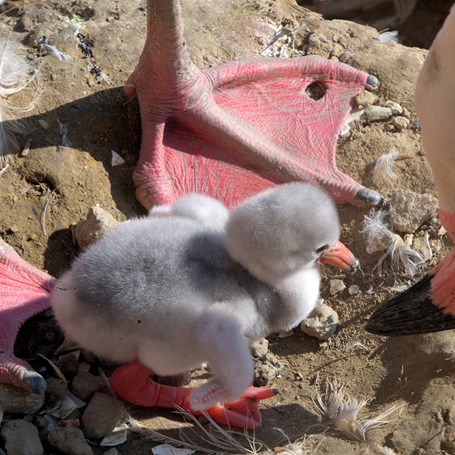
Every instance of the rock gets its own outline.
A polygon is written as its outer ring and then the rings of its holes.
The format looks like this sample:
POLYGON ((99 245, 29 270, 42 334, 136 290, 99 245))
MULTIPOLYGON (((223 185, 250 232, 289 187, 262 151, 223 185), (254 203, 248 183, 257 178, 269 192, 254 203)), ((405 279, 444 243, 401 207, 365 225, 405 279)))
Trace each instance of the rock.
POLYGON ((50 445, 61 452, 68 455, 94 455, 90 445, 86 442, 83 431, 78 428, 72 427, 63 427, 61 428, 56 428, 49 431, 47 439, 50 445))
POLYGON ((365 90, 362 90, 355 98, 355 102, 358 108, 360 109, 365 108, 369 106, 374 104, 377 98, 377 96, 373 93, 369 91, 365 90))
POLYGON ((86 219, 77 224, 74 229, 74 236, 80 248, 84 249, 101 237, 105 232, 114 227, 119 223, 111 214, 97 205, 90 208, 86 219))
POLYGON ((63 355, 58 358, 56 364, 61 370, 64 375, 66 379, 76 376, 79 370, 79 364, 77 351, 73 352, 63 355))
POLYGON ((81 422, 84 433, 87 438, 98 439, 110 434, 117 425, 126 417, 127 413, 123 404, 115 398, 105 393, 97 392, 92 398, 82 416, 81 422))
POLYGON ((333 309, 320 301, 308 318, 305 319, 301 324, 300 329, 306 334, 310 336, 315 337, 320 340, 326 340, 334 334, 338 328, 338 315, 333 309))
POLYGON ((342 291, 346 288, 346 286, 343 280, 339 279, 332 279, 330 282, 330 291, 329 291, 332 296, 342 291))
POLYGON ((4 442, 6 451, 8 455, 41 455, 45 453, 39 437, 37 428, 32 424, 23 420, 11 420, 3 424, 1 431, 1 435, 4 442))
POLYGON ((383 104, 384 107, 387 107, 391 109, 393 115, 399 115, 403 114, 403 107, 399 104, 393 101, 392 101, 389 100, 384 103, 383 104))
POLYGON ((261 338, 263 339, 258 340, 251 345, 251 352, 254 358, 255 357, 259 357, 259 358, 267 354, 269 344, 267 339, 265 338, 261 338))
POLYGON ((259 361, 255 362, 255 367, 253 384, 257 387, 263 387, 267 385, 272 381, 277 378, 279 378, 283 367, 282 363, 278 360, 276 356, 270 353, 268 353, 261 357, 259 361))
POLYGON ((353 296, 358 294, 360 293, 360 289, 359 286, 355 285, 351 285, 350 287, 349 285, 348 291, 349 295, 353 296))
POLYGON ((438 214, 438 200, 429 194, 419 194, 409 190, 397 189, 392 192, 390 203, 390 222, 394 230, 407 233, 413 233, 424 223, 438 214))
POLYGON ((103 387, 103 383, 100 377, 92 374, 86 371, 79 371, 79 373, 74 377, 71 388, 75 395, 83 400, 89 400, 96 392, 100 391, 103 387))
POLYGON ((63 380, 56 378, 48 378, 47 380, 46 378, 47 388, 46 393, 60 400, 63 399, 64 396, 67 389, 67 385, 63 380))
POLYGON ((104 455, 118 455, 118 453, 117 449, 113 448, 111 448, 111 449, 104 453, 104 455))
POLYGON ((397 116, 392 119, 392 123, 397 130, 401 130, 405 129, 409 127, 410 121, 405 117, 401 116, 397 116))
POLYGON ((19 414, 30 414, 39 410, 43 406, 45 395, 44 390, 41 394, 29 393, 16 387, 4 384, 0 384, 0 409, 6 413, 19 414))

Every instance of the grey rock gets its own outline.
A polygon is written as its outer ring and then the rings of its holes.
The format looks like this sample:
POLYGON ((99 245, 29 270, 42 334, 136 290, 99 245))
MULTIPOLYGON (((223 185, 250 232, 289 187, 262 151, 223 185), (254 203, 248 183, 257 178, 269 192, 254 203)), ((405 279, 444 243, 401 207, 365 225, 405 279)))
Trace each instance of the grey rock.
POLYGON ((346 288, 346 286, 343 280, 339 279, 332 279, 330 282, 330 291, 329 291, 332 296, 342 291, 346 288))
POLYGON ((56 428, 49 431, 47 439, 50 445, 61 452, 68 455, 93 455, 93 452, 90 446, 86 441, 83 432, 79 428, 71 427, 64 427, 60 428, 56 428))
POLYGON ((307 335, 318 338, 320 340, 325 340, 332 336, 336 331, 339 325, 338 322, 338 316, 335 310, 324 303, 320 302, 307 319, 302 322, 300 328, 307 335))
POLYGON ((86 371, 80 371, 73 380, 72 385, 72 390, 74 394, 78 397, 83 400, 87 400, 91 398, 96 392, 100 391, 103 387, 103 383, 100 377, 92 374, 86 371))
POLYGON ((84 249, 102 236, 105 232, 114 227, 119 223, 111 214, 97 205, 90 208, 86 219, 78 223, 74 229, 74 236, 80 248, 84 249))
POLYGON ((50 395, 58 399, 63 399, 64 396, 67 389, 67 385, 63 380, 56 378, 49 378, 47 379, 46 380, 47 386, 47 390, 46 392, 50 395))
POLYGON ((72 353, 65 354, 59 357, 58 361, 56 363, 61 370, 64 375, 66 379, 74 377, 78 373, 79 369, 79 363, 77 354, 70 352, 72 353))
POLYGON ((390 204, 390 222, 394 230, 407 233, 413 233, 424 223, 437 215, 438 211, 438 200, 434 197, 428 194, 419 194, 409 190, 396 189, 392 193, 390 204))
POLYGON ((250 347, 252 355, 257 358, 266 355, 268 351, 268 348, 269 344, 267 339, 266 338, 262 338, 262 339, 255 341, 250 347))
POLYGON ((43 406, 45 394, 44 391, 40 394, 27 392, 23 389, 16 388, 16 387, 4 384, 0 384, 0 407, 5 413, 20 414, 29 414, 37 411, 43 406))
POLYGON ((104 453, 104 455, 118 455, 118 453, 117 449, 113 448, 111 448, 111 449, 104 453))
POLYGON ((11 420, 4 424, 1 430, 1 435, 4 442, 6 451, 8 455, 42 455, 45 453, 39 437, 37 428, 32 424, 23 420, 11 420))
POLYGON ((276 356, 270 353, 267 353, 255 362, 254 380, 253 382, 254 386, 258 387, 262 387, 268 385, 272 381, 277 378, 279 378, 283 367, 282 363, 278 360, 276 356))
POLYGON ((97 392, 92 398, 82 416, 82 428, 86 437, 93 439, 98 439, 110 434, 117 425, 126 417, 127 413, 123 404, 115 398, 105 393, 97 392))

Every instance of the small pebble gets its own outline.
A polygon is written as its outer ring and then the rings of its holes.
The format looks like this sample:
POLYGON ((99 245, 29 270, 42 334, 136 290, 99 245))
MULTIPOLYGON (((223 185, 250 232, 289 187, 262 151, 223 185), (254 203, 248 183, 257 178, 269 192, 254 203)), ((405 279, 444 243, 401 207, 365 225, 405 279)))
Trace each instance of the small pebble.
POLYGON ((10 420, 3 424, 2 428, 0 433, 4 442, 5 448, 8 455, 44 455, 44 450, 40 440, 37 428, 32 424, 23 420, 10 420))
POLYGON ((108 394, 97 392, 92 398, 82 416, 81 422, 84 433, 87 438, 94 439, 102 438, 111 433, 118 424, 126 417, 127 413, 125 408, 122 402, 108 394))
POLYGON ((376 95, 369 91, 365 90, 362 90, 355 98, 355 102, 358 108, 362 109, 370 106, 374 104, 377 98, 376 95))
POLYGON ((83 433, 79 428, 71 427, 59 427, 49 431, 47 439, 50 445, 64 454, 69 455, 93 455, 93 452, 90 446, 86 441, 83 433))
POLYGON ((358 295, 360 292, 360 290, 359 286, 355 285, 351 285, 350 287, 349 285, 348 291, 349 295, 354 296, 354 295, 358 295))
POLYGON ((307 318, 302 322, 300 327, 303 333, 321 340, 325 340, 331 337, 335 333, 338 328, 338 316, 335 310, 320 301, 313 311, 308 318, 307 318))
POLYGON ((86 371, 79 371, 79 373, 74 377, 71 388, 74 394, 78 397, 83 400, 89 400, 96 392, 100 391, 103 387, 103 383, 100 377, 92 374, 86 371))
POLYGON ((82 249, 84 249, 97 240, 107 231, 119 224, 119 222, 108 212, 97 205, 90 208, 86 219, 77 224, 74 229, 74 236, 78 245, 82 249))
POLYGON ((400 116, 396 116, 398 117, 393 117, 392 122, 393 126, 398 130, 408 129, 410 122, 407 118, 400 116))
POLYGON ((346 286, 343 280, 339 279, 334 279, 330 280, 330 291, 329 291, 332 296, 342 291, 346 288, 346 286))
POLYGON ((30 414, 39 410, 44 403, 45 395, 44 390, 41 394, 31 393, 24 393, 23 390, 13 386, 4 384, 0 384, 0 410, 6 413, 21 414, 30 414))
POLYGON ((392 117, 392 111, 389 107, 375 106, 370 106, 364 110, 363 115, 366 119, 367 120, 371 122, 374 121, 379 121, 386 120, 392 117))
POLYGON ((389 101, 391 100, 384 102, 384 107, 387 107, 391 109, 393 115, 399 115, 403 114, 403 107, 399 104, 393 101, 389 101))
POLYGON ((434 197, 428 194, 419 194, 409 190, 398 189, 393 191, 390 200, 390 220, 393 230, 405 233, 413 233, 424 223, 438 214, 438 200, 434 197))
POLYGON ((269 344, 267 339, 266 338, 262 338, 262 339, 255 341, 251 346, 251 352, 253 356, 254 357, 258 358, 262 357, 267 354, 269 344))

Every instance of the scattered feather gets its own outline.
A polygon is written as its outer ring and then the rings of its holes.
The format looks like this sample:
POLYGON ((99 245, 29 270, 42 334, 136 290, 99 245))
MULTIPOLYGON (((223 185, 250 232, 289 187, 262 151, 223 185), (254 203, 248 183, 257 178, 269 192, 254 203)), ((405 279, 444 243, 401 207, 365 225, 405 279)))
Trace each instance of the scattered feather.
POLYGON ((56 404, 52 408, 44 410, 44 413, 52 416, 58 419, 66 419, 70 415, 76 410, 86 406, 86 403, 78 398, 67 389, 62 399, 56 402, 56 404))
POLYGON ((391 152, 384 154, 377 158, 375 162, 374 167, 372 172, 372 176, 373 182, 377 185, 382 183, 385 181, 394 177, 394 166, 395 162, 399 155, 396 151, 391 151, 391 152))
POLYGON ((17 151, 19 147, 16 134, 23 133, 26 129, 24 125, 16 119, 18 113, 22 112, 26 112, 33 108, 35 99, 33 99, 30 103, 22 105, 16 104, 9 99, 9 97, 20 92, 26 87, 35 79, 36 73, 24 57, 20 55, 17 48, 19 46, 13 41, 0 36, 0 165, 5 166, 7 162, 7 154, 13 151, 17 151))
POLYGON ((367 237, 367 244, 366 251, 369 253, 385 250, 384 254, 380 257, 377 264, 373 270, 381 274, 383 264, 386 259, 390 257, 391 267, 393 271, 403 270, 405 274, 411 277, 414 276, 417 270, 417 265, 423 262, 423 257, 416 251, 409 246, 399 235, 392 232, 385 222, 386 211, 371 209, 369 216, 365 216, 361 232, 367 237))
POLYGON ((65 63, 69 61, 70 60, 70 56, 61 51, 56 47, 45 42, 41 42, 41 47, 47 51, 53 56, 59 60, 65 63))
POLYGON ((1 169, 0 170, 0 176, 1 176, 6 172, 9 167, 9 163, 8 163, 1 169))
POLYGON ((326 384, 325 391, 322 395, 318 394, 315 404, 320 412, 326 416, 332 423, 334 429, 344 433, 356 440, 361 441, 366 441, 366 433, 388 423, 387 417, 403 406, 401 405, 396 405, 376 416, 358 417, 359 413, 369 400, 358 401, 357 399, 348 397, 345 392, 345 385, 340 385, 335 381, 332 382, 327 379, 326 384))

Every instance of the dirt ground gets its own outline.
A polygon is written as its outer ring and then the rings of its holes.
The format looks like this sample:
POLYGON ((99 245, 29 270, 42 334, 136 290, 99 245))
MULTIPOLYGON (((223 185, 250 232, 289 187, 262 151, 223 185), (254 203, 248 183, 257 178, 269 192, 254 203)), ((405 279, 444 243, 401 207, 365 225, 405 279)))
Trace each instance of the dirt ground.
MULTIPOLYGON (((8 168, 0 177, 0 235, 26 260, 56 277, 66 270, 78 252, 70 227, 85 217, 88 209, 97 203, 120 221, 146 213, 136 200, 131 175, 137 160, 140 141, 140 124, 137 102, 127 100, 121 88, 138 60, 145 37, 146 17, 145 1, 134 2, 83 0, 48 1, 42 3, 10 1, 0 19, 0 32, 19 42, 31 63, 40 69, 36 86, 30 86, 16 101, 25 102, 37 95, 34 109, 22 116, 28 129, 19 139, 22 149, 30 138, 30 149, 27 155, 11 154, 8 168), (83 53, 75 30, 89 40, 93 53, 83 53), (42 44, 47 42, 69 57, 63 62, 42 44), (121 155, 125 164, 111 166, 112 149, 121 155)), ((365 236, 361 233, 364 219, 370 210, 341 205, 342 239, 359 258, 363 271, 345 275, 325 267, 321 291, 323 301, 337 311, 341 326, 335 335, 323 343, 296 330, 288 337, 271 336, 269 349, 283 365, 282 372, 268 384, 281 392, 263 405, 263 428, 255 433, 255 440, 277 453, 288 444, 299 440, 300 453, 321 454, 380 454, 380 447, 390 447, 397 455, 455 454, 454 332, 386 339, 369 334, 362 329, 374 307, 425 273, 445 255, 451 243, 434 218, 413 233, 416 238, 428 233, 433 254, 413 279, 386 263, 380 276, 373 272, 381 253, 367 254, 365 236), (369 401, 362 413, 379 413, 398 403, 405 405, 390 417, 390 423, 368 433, 366 442, 355 441, 330 427, 315 406, 314 399, 322 391, 327 378, 346 385, 349 396, 369 401), (330 292, 330 281, 341 277, 347 288, 333 296, 330 292), (349 292, 355 284, 359 292, 349 292)), ((324 21, 317 15, 304 10, 277 10, 274 1, 260 0, 242 1, 182 0, 186 35, 194 61, 202 69, 232 58, 260 53, 283 24, 293 32, 293 40, 281 40, 272 50, 279 56, 316 54, 337 59, 375 75, 381 82, 374 104, 393 101, 404 107, 409 126, 401 130, 393 127, 392 119, 358 125, 349 138, 340 138, 337 156, 338 167, 361 183, 384 194, 387 203, 394 189, 408 189, 418 193, 435 195, 431 174, 423 152, 413 101, 414 82, 427 51, 393 42, 379 43, 376 29, 341 20, 324 21), (392 150, 410 158, 396 163, 395 176, 377 185, 372 180, 371 168, 376 158, 392 150)), ((142 424, 173 436, 181 418, 163 410, 132 410, 142 424)), ((134 436, 116 449, 122 454, 148 454, 154 442, 134 436)), ((414 44, 427 46, 434 27, 422 39, 416 39, 414 44)), ((402 30, 407 43, 413 43, 408 22, 402 30)), ((425 17, 420 8, 427 8, 430 2, 419 6, 419 21, 425 17)), ((40 366, 31 352, 29 360, 40 366)))

